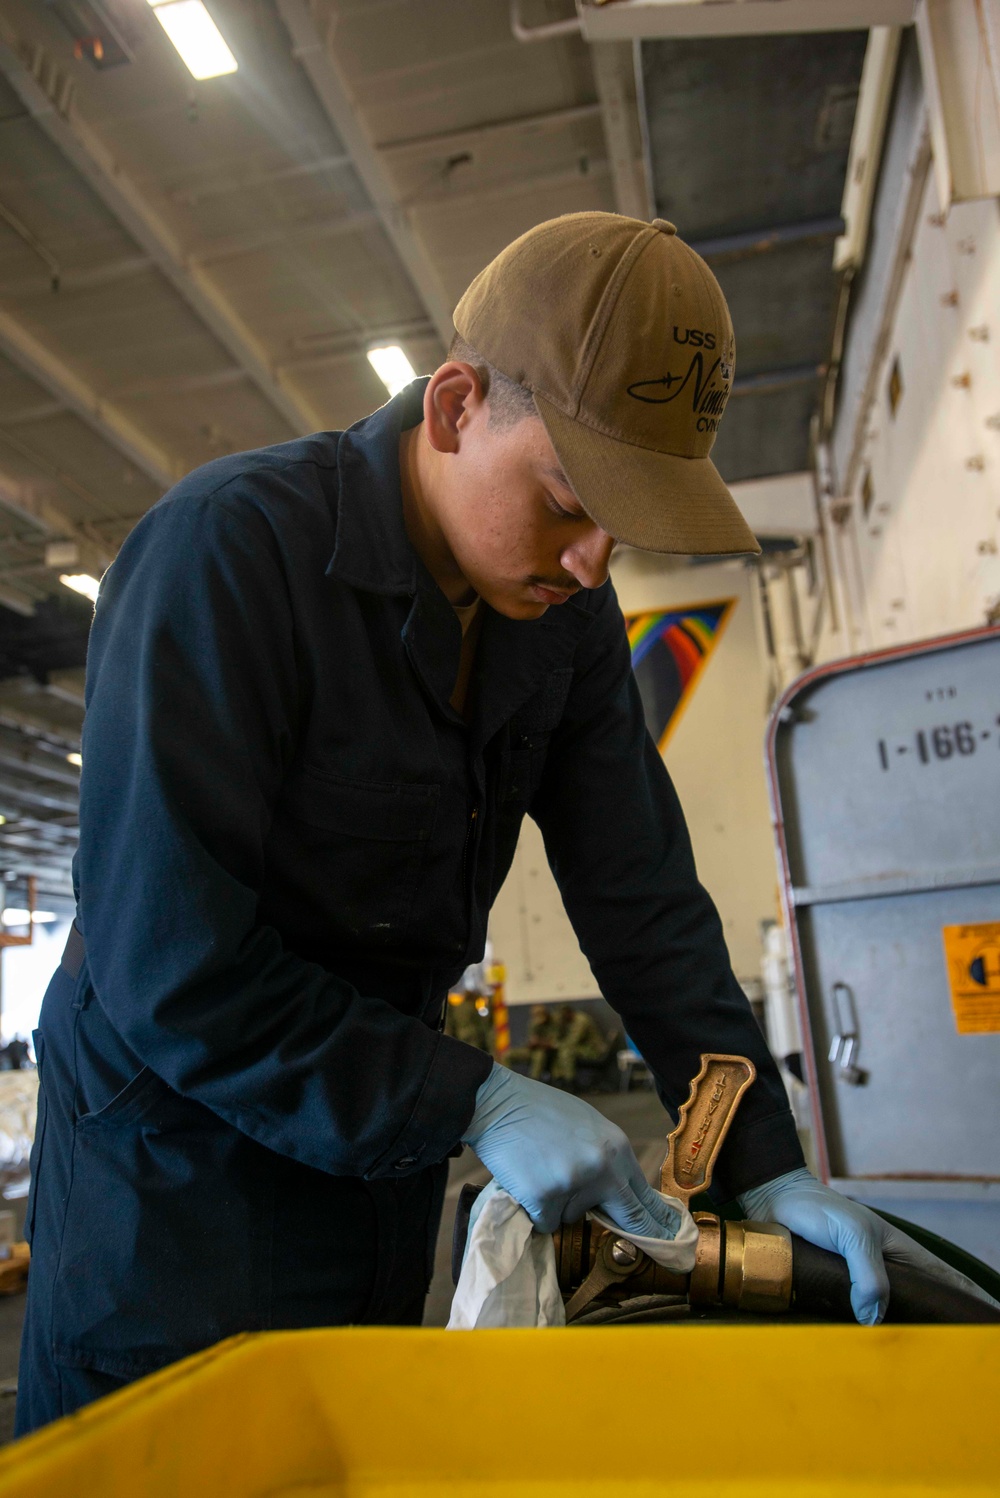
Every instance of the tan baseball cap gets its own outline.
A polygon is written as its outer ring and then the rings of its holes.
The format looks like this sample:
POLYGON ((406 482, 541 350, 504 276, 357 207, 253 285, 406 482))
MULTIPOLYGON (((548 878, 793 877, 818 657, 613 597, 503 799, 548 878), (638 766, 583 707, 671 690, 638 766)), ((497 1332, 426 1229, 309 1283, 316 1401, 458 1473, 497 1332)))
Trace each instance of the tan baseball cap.
POLYGON ((733 382, 736 343, 724 295, 710 269, 665 220, 646 222, 611 213, 581 212, 544 222, 515 240, 478 275, 453 313, 457 332, 498 370, 531 390, 539 414, 580 503, 604 531, 637 548, 673 554, 729 554, 761 550, 709 456, 733 382))

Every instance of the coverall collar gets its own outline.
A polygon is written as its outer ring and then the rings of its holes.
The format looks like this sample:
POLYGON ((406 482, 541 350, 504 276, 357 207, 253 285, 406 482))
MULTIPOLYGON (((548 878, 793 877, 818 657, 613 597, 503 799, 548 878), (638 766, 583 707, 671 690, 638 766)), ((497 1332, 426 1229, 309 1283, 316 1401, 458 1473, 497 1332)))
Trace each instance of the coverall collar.
POLYGON ((591 624, 593 616, 572 599, 533 621, 512 620, 490 610, 484 620, 471 686, 472 714, 470 724, 474 745, 483 746, 511 715, 539 689, 553 671, 571 670, 574 653, 581 637, 591 624))
POLYGON ((334 551, 326 570, 329 576, 350 586, 386 595, 414 595, 418 585, 418 558, 406 531, 403 513, 399 452, 400 433, 422 421, 423 392, 429 380, 416 381, 378 410, 343 433, 338 449, 339 492, 334 551))

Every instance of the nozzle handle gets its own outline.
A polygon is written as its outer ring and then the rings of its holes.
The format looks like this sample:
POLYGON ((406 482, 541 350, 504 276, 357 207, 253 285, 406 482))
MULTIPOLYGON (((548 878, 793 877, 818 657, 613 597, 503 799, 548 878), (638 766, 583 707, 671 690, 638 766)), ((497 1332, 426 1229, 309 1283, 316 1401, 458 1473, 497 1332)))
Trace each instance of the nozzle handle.
POLYGON ((668 1138, 668 1152, 661 1171, 660 1190, 666 1194, 679 1198, 686 1204, 692 1196, 707 1189, 710 1184, 715 1161, 743 1095, 756 1078, 756 1068, 746 1057, 708 1053, 701 1056, 701 1069, 692 1082, 689 1097, 681 1109, 677 1125, 668 1138))

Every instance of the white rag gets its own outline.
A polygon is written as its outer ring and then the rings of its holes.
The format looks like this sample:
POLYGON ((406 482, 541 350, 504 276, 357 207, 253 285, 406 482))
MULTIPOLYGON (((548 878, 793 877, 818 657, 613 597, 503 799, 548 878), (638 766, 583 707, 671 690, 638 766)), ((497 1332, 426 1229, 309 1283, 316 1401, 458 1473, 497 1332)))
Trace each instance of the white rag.
MULTIPOLYGON (((472 1209, 465 1256, 453 1299, 448 1328, 565 1326, 565 1309, 558 1283, 552 1236, 535 1232, 526 1211, 494 1181, 481 1192, 472 1209)), ((685 1206, 677 1199, 666 1195, 663 1199, 678 1212, 682 1223, 674 1240, 651 1238, 624 1231, 600 1212, 590 1214, 599 1224, 634 1243, 656 1263, 682 1273, 693 1269, 699 1230, 685 1206)))
POLYGON ((472 1209, 465 1256, 452 1303, 448 1329, 469 1329, 490 1327, 565 1326, 565 1310, 556 1275, 555 1254, 551 1235, 535 1233, 530 1218, 520 1205, 493 1180, 479 1195, 472 1209))

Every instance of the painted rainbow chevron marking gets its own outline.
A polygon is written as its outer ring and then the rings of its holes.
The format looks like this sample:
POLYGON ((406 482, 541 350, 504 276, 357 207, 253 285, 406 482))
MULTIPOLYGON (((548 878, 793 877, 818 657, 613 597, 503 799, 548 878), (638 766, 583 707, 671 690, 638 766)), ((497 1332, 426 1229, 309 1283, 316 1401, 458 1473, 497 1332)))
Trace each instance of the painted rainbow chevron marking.
POLYGON ((736 601, 732 599, 676 610, 658 611, 628 616, 626 620, 633 667, 643 701, 649 728, 662 752, 690 698, 699 678, 727 623, 736 601))

